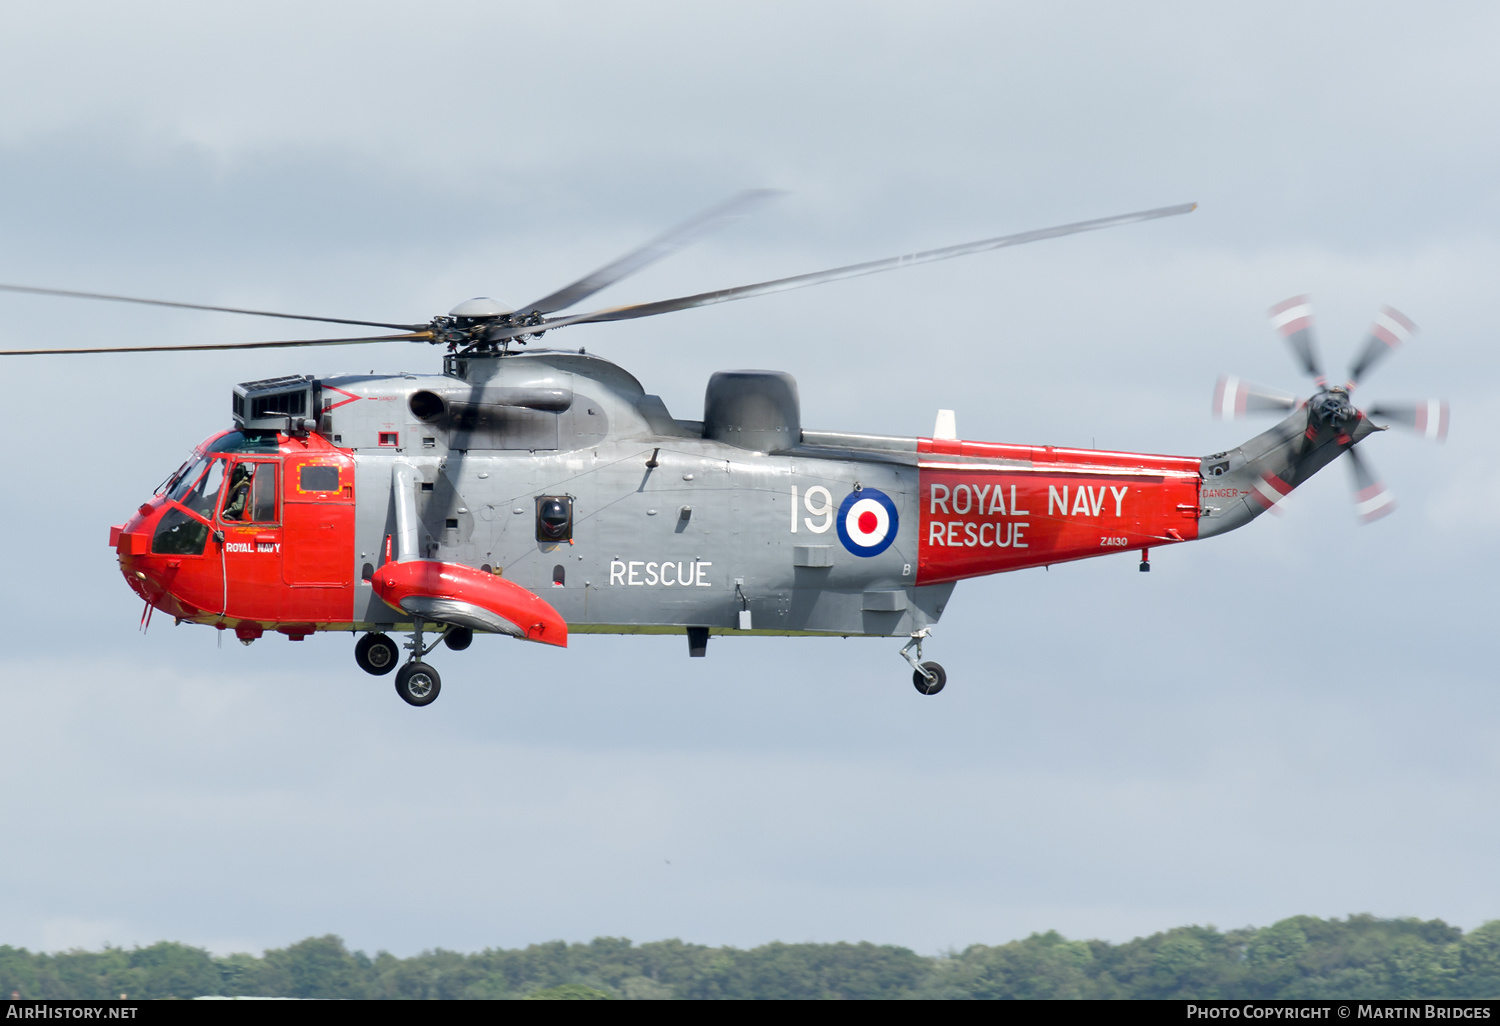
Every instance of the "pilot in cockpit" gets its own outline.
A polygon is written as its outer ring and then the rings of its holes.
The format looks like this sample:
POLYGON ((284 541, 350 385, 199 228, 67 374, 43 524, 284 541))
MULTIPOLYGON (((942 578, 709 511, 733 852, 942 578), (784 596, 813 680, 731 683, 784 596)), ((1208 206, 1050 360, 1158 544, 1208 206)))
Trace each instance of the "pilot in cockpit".
POLYGON ((254 463, 239 463, 233 472, 229 491, 221 517, 225 521, 242 521, 245 517, 245 509, 249 499, 255 468, 254 463))

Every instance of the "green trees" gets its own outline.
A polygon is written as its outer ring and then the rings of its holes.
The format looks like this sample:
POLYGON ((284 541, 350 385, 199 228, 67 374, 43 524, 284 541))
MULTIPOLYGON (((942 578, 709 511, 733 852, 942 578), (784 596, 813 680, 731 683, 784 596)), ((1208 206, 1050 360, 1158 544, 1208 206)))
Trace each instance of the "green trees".
POLYGON ((1466 934, 1440 921, 1386 920, 1360 914, 1344 920, 1298 916, 1264 927, 1221 932, 1211 927, 1183 927, 1120 944, 1068 940, 1054 931, 995 946, 977 945, 938 957, 923 957, 905 948, 865 943, 769 944, 752 949, 716 948, 670 940, 637 945, 622 938, 599 938, 586 944, 551 943, 465 954, 437 949, 407 958, 351 952, 337 936, 310 938, 262 954, 215 957, 200 949, 166 941, 143 948, 39 954, 0 945, 0 994, 36 998, 184 998, 202 995, 398 999, 620 999, 1057 998, 1399 998, 1500 996, 1500 920, 1466 934))

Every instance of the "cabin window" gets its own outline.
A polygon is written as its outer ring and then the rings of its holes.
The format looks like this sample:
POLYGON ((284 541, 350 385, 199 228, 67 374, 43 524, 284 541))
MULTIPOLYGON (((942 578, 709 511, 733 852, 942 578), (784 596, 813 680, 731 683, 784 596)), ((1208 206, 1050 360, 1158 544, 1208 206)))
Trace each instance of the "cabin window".
POLYGON ((573 528, 573 500, 571 496, 539 496, 536 501, 536 541, 557 543, 571 540, 573 528))
POLYGON ((565 567, 560 564, 554 566, 553 571, 553 585, 556 587, 563 587, 565 584, 565 567))
POLYGON ((339 488, 339 470, 338 466, 314 465, 304 465, 300 468, 299 485, 301 492, 337 492, 339 488))

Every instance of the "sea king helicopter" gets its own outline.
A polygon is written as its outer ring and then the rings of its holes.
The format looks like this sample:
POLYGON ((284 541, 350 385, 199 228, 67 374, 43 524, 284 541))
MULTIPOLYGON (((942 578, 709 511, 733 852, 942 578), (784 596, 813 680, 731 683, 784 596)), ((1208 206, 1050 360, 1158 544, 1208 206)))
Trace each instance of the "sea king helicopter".
POLYGON ((330 346, 374 342, 426 342, 444 349, 441 374, 278 376, 233 386, 230 428, 215 433, 108 537, 128 586, 153 610, 252 642, 273 631, 297 641, 317 632, 355 632, 355 662, 374 676, 394 672, 397 693, 414 707, 435 701, 442 682, 426 659, 439 643, 462 651, 478 632, 563 647, 574 633, 681 633, 696 657, 720 634, 901 638, 917 691, 936 695, 947 682, 942 666, 922 659, 922 647, 960 579, 1134 550, 1148 571, 1150 549, 1214 536, 1247 524, 1340 455, 1350 458, 1359 516, 1371 520, 1394 508, 1389 493, 1354 449, 1386 421, 1440 439, 1447 431, 1447 405, 1437 401, 1356 408, 1351 397, 1360 378, 1415 330, 1401 313, 1383 308, 1344 385, 1328 385, 1312 342, 1310 305, 1300 296, 1274 307, 1271 318, 1316 386, 1308 400, 1225 377, 1213 399, 1216 414, 1285 413, 1281 422, 1231 451, 1188 457, 960 440, 951 411, 939 411, 932 437, 895 437, 805 428, 794 378, 776 370, 722 370, 709 378, 701 420, 678 419, 627 370, 588 352, 525 346, 562 327, 651 316, 1190 212, 1186 204, 1085 221, 685 297, 569 315, 562 312, 747 212, 770 194, 754 190, 731 199, 562 289, 515 309, 489 298, 472 299, 423 324, 395 324, 14 285, 0 290, 386 329, 387 334, 220 344, 5 351, 6 356, 330 346))

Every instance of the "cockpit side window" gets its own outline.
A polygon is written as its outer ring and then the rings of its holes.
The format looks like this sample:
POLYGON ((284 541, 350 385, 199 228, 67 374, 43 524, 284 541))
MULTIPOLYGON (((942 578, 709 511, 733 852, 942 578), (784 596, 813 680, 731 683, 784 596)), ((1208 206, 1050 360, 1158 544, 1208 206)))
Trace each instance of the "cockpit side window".
POLYGON ((273 522, 275 517, 276 464, 246 461, 237 463, 231 468, 221 519, 226 522, 273 522))
POLYGON ((257 465, 252 492, 252 517, 255 522, 272 522, 276 520, 276 465, 271 463, 262 463, 257 465))

